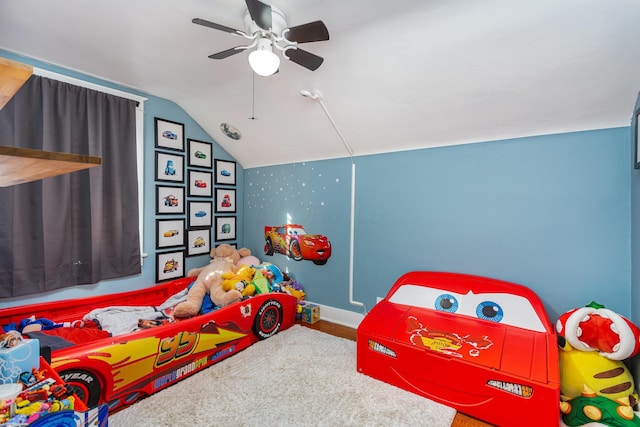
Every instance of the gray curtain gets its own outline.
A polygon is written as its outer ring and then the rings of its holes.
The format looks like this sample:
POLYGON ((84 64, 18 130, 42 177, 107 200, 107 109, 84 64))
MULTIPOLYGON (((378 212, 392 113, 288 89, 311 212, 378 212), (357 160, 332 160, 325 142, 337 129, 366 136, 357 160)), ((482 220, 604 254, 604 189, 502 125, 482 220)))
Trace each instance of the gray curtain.
POLYGON ((43 292, 80 284, 87 284, 140 273, 140 264, 136 156, 136 118, 134 101, 38 76, 32 76, 0 112, 0 145, 102 157, 102 166, 0 189, 0 297, 12 297, 43 292))

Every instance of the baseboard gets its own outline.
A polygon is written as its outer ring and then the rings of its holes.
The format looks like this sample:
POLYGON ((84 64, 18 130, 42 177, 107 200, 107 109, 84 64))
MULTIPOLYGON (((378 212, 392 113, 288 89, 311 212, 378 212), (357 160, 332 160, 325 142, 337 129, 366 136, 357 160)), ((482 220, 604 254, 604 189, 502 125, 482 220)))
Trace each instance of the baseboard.
POLYGON ((364 314, 357 313, 355 312, 324 305, 320 304, 316 304, 320 306, 320 318, 327 321, 356 329, 364 317, 364 314))

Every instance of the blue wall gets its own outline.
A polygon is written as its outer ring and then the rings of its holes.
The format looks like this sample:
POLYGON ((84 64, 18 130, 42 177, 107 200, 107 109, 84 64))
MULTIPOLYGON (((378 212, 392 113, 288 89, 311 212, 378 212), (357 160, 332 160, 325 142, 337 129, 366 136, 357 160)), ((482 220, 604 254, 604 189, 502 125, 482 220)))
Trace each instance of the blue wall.
POLYGON ((305 288, 311 300, 315 302, 336 307, 351 309, 348 303, 349 241, 349 226, 351 171, 351 164, 349 160, 341 159, 249 169, 245 170, 244 230, 245 234, 244 245, 263 261, 270 262, 291 273, 305 288), (293 261, 280 254, 269 256, 264 255, 264 227, 289 223, 302 224, 308 233, 325 235, 331 240, 333 253, 325 266, 319 266, 309 261, 293 261))
MULTIPOLYGON (((560 313, 595 300, 626 316, 630 316, 630 209, 629 128, 619 128, 360 157, 356 157, 356 203, 354 277, 354 299, 371 308, 378 296, 384 296, 397 277, 410 270, 440 270, 482 275, 524 284, 540 294, 553 320, 560 313)), ((362 311, 349 303, 348 286, 350 160, 334 160, 245 170, 245 244, 257 254, 264 244, 263 226, 285 223, 288 214, 291 222, 303 224, 308 232, 326 234, 333 244, 334 254, 325 266, 316 266, 307 261, 295 262, 277 254, 263 259, 289 269, 305 287, 311 301, 354 311, 362 311)))
MULTIPOLYGON (((143 204, 144 208, 144 239, 143 249, 149 256, 143 260, 142 274, 124 279, 106 281, 91 285, 76 286, 53 292, 27 297, 0 299, 0 308, 9 306, 70 298, 77 298, 92 295, 113 293, 142 288, 155 283, 156 221, 155 209, 156 185, 154 181, 155 157, 155 129, 154 118, 157 117, 185 124, 185 140, 189 138, 207 142, 213 142, 213 153, 215 158, 227 160, 235 160, 224 150, 178 105, 168 100, 105 81, 11 53, 0 49, 0 56, 12 60, 50 71, 148 98, 145 102, 144 131, 144 171, 145 187, 143 204)), ((203 266, 209 262, 209 254, 185 258, 185 272, 191 268, 203 266)), ((243 169, 237 164, 237 200, 239 204, 242 199, 243 169)), ((242 227, 237 227, 238 242, 242 242, 243 234, 242 227)), ((243 218, 241 210, 237 215, 238 224, 242 224, 243 218)), ((172 183, 160 183, 164 185, 175 185, 172 183)), ((185 187, 185 198, 188 193, 185 187)))

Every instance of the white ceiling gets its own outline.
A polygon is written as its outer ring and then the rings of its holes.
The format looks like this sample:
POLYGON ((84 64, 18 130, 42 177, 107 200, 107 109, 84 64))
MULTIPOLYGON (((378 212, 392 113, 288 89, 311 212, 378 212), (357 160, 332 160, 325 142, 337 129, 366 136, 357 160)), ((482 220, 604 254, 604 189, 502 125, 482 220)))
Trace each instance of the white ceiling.
POLYGON ((245 168, 349 156, 347 150, 320 103, 300 96, 300 90, 320 91, 327 111, 356 155, 360 155, 543 134, 614 127, 629 125, 640 84, 640 0, 266 0, 285 13, 289 27, 321 19, 328 28, 331 40, 300 45, 304 49, 326 59, 314 73, 284 58, 278 74, 270 77, 253 77, 244 52, 223 60, 210 60, 207 55, 246 43, 242 38, 191 23, 197 17, 240 30, 246 5, 242 0, 0 0, 0 48, 109 80, 176 102, 245 168), (234 142, 219 130, 223 121, 238 127, 243 139, 234 142))

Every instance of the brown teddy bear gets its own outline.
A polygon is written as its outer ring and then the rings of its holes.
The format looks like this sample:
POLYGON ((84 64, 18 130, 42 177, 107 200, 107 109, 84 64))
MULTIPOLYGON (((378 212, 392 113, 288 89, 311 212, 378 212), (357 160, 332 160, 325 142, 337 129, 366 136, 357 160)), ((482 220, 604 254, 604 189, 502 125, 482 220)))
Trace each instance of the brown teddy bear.
POLYGON ((211 250, 211 255, 212 259, 209 264, 203 267, 192 269, 188 272, 188 276, 198 276, 189 290, 186 301, 177 304, 174 310, 174 316, 181 318, 193 316, 199 313, 202 306, 203 299, 207 293, 215 305, 221 307, 237 301, 242 300, 242 293, 235 289, 227 291, 223 290, 222 285, 222 274, 228 272, 237 272, 238 268, 236 264, 240 258, 250 255, 250 250, 246 248, 237 249, 228 244, 223 244, 211 250))

